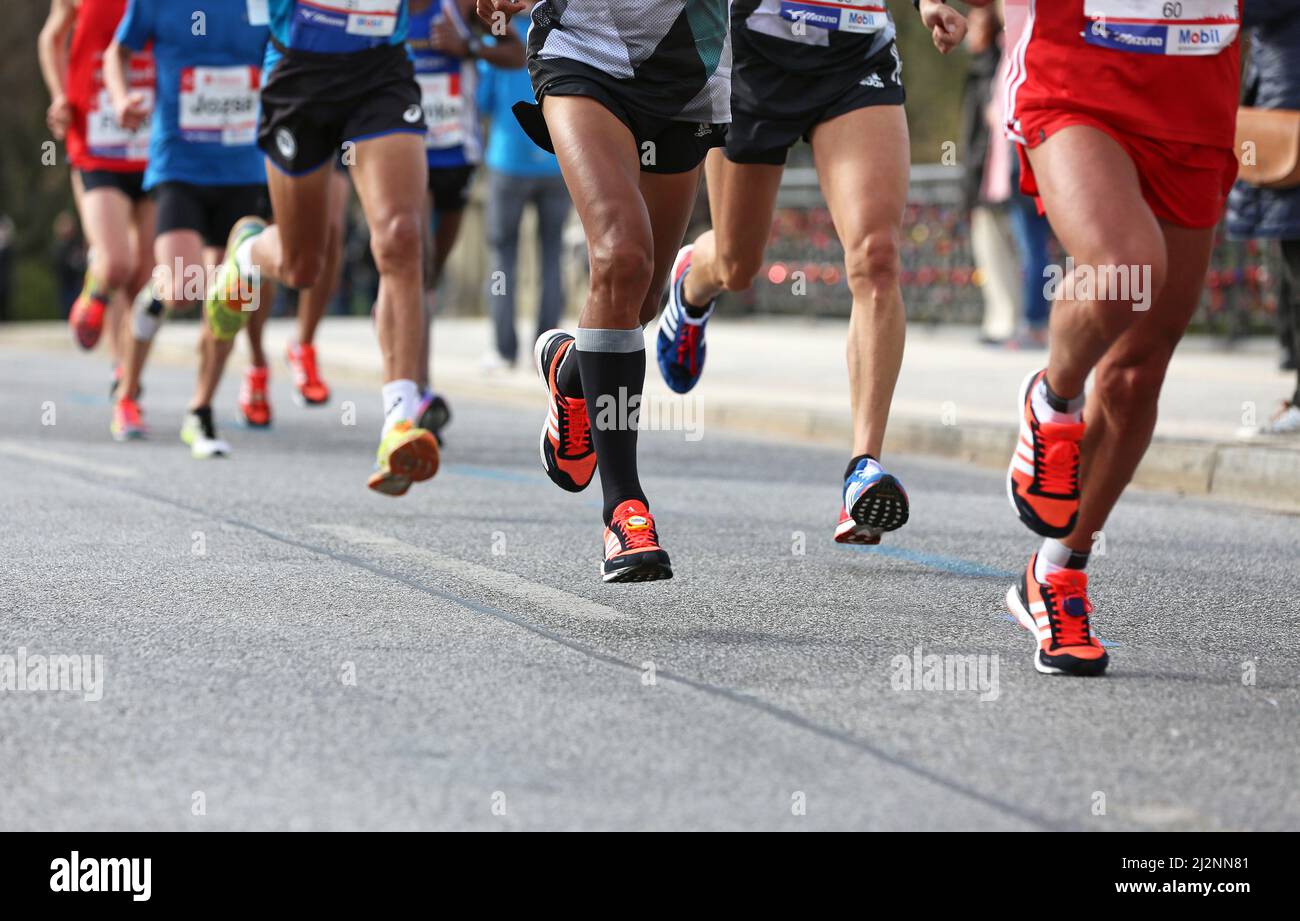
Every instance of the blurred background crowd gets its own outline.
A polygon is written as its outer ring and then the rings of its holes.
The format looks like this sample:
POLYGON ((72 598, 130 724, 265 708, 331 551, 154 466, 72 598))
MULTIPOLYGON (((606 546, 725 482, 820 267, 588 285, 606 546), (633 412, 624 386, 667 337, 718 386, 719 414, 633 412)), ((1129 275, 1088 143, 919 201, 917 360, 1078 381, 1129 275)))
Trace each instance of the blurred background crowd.
MULTIPOLYGON (((973 339, 997 348, 1041 349, 1050 305, 1044 294, 1044 267, 1064 259, 1045 221, 1018 191, 1016 159, 997 126, 1001 121, 998 87, 1006 58, 1002 14, 993 8, 970 10, 971 28, 963 52, 945 58, 936 54, 916 17, 895 9, 905 69, 913 161, 911 198, 905 223, 903 293, 910 320, 928 323, 969 325, 973 339)), ((522 292, 522 311, 573 309, 584 295, 585 247, 553 164, 518 170, 518 138, 508 104, 530 93, 525 71, 484 73, 483 113, 490 122, 485 169, 479 170, 457 248, 448 264, 439 310, 449 315, 485 315, 494 328, 498 352, 484 363, 512 358, 514 291, 522 292), (517 264, 521 275, 503 303, 490 285, 493 266, 517 264)), ((46 13, 45 3, 24 2, 6 9, 13 22, 0 38, 0 90, 3 94, 0 157, 0 322, 64 318, 82 285, 86 256, 61 150, 51 166, 34 38, 46 13)), ((1246 334, 1278 334, 1284 366, 1295 367, 1295 316, 1300 302, 1300 189, 1261 190, 1238 183, 1223 223, 1201 309, 1192 330, 1218 336, 1226 348, 1246 334)), ((850 303, 841 250, 820 195, 807 146, 793 151, 773 225, 765 270, 751 292, 728 296, 720 309, 729 314, 847 315, 850 303)), ((1246 33, 1244 104, 1300 111, 1300 0, 1269 0, 1277 18, 1246 33)), ((329 312, 336 314, 368 314, 377 285, 364 222, 355 206, 349 213, 343 280, 329 312)), ((275 311, 284 316, 295 311, 293 292, 283 292, 275 311)), ((707 203, 702 189, 696 221, 707 224, 707 203)))

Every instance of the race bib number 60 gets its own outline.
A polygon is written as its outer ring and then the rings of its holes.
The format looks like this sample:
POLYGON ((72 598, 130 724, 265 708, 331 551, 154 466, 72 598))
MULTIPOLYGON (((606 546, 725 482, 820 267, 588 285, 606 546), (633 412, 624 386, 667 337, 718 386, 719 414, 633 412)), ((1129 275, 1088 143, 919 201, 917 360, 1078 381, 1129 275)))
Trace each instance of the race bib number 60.
POLYGON ((865 33, 879 31, 888 25, 888 15, 883 0, 781 0, 780 11, 782 18, 793 22, 826 30, 865 33))
POLYGON ((1085 40, 1091 44, 1117 50, 1140 53, 1172 55, 1216 55, 1232 45, 1240 29, 1238 0, 1085 0, 1085 40))

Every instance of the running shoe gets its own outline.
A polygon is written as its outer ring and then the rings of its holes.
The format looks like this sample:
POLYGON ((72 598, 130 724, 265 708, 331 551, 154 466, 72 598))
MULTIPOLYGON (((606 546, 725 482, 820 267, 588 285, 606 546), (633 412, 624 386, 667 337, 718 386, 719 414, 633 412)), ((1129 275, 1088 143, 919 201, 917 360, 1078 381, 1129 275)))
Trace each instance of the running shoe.
POLYGON ((1067 535, 1074 529, 1080 500, 1079 477, 1080 444, 1085 430, 1084 423, 1042 423, 1035 416, 1031 396, 1046 371, 1039 370, 1024 378, 1019 395, 1020 424, 1018 441, 1008 473, 1007 488, 1010 502, 1023 523, 1040 536, 1059 538, 1067 535))
POLYGON ((240 245, 264 231, 267 223, 257 217, 246 217, 236 223, 228 236, 224 261, 218 268, 205 303, 205 316, 212 333, 218 340, 227 341, 233 338, 247 322, 248 314, 256 309, 257 287, 243 278, 236 262, 236 253, 240 245))
POLYGON ((328 402, 330 394, 328 386, 319 375, 314 345, 296 345, 290 344, 287 353, 287 361, 294 375, 295 401, 302 406, 322 405, 328 402))
POLYGON ((382 438, 377 453, 376 467, 368 482, 369 489, 388 495, 403 496, 414 482, 430 479, 436 474, 439 464, 439 452, 437 442, 431 433, 424 429, 413 425, 409 420, 402 420, 394 425, 382 438))
POLYGON ((1258 434, 1268 436, 1295 436, 1300 435, 1300 407, 1288 401, 1283 403, 1281 407, 1268 423, 1258 430, 1258 434))
POLYGON ((443 396, 432 391, 425 391, 417 407, 416 418, 418 426, 431 432, 435 436, 440 446, 443 442, 442 431, 449 423, 451 419, 451 412, 449 404, 443 396))
POLYGON ((187 413, 183 422, 180 434, 181 441, 190 447, 192 455, 195 459, 205 459, 230 456, 230 446, 223 440, 218 437, 212 412, 210 407, 202 407, 187 413))
POLYGON ((107 303, 103 297, 92 295, 88 280, 87 285, 75 301, 70 312, 68 322, 76 341, 83 350, 91 350, 96 346, 103 332, 107 303))
POLYGON ((255 428, 265 428, 271 426, 272 416, 268 395, 269 368, 249 367, 245 373, 239 395, 239 406, 247 426, 255 428))
POLYGON ((147 436, 147 428, 143 420, 143 415, 136 400, 128 398, 115 401, 110 429, 113 438, 119 442, 142 439, 147 436))
POLYGON ((659 545, 655 523, 645 504, 638 500, 626 500, 614 510, 610 525, 605 530, 605 556, 602 566, 602 577, 604 582, 641 582, 672 578, 673 573, 668 555, 659 545))
POLYGON ((1108 664, 1108 655, 1101 643, 1092 633, 1090 622, 1093 607, 1087 595, 1087 575, 1081 570, 1063 569, 1048 575, 1046 582, 1038 582, 1035 576, 1036 553, 1018 582, 1007 591, 1006 600, 1009 611, 1035 638, 1034 664, 1037 671, 1044 674, 1066 674, 1076 676, 1094 676, 1103 674, 1108 664))
POLYGON ((702 317, 692 317, 686 312, 684 293, 684 280, 690 268, 693 250, 693 244, 680 248, 672 268, 667 304, 660 316, 656 340, 658 364, 664 381, 675 392, 684 394, 694 387, 702 374, 706 354, 705 325, 712 314, 717 300, 711 301, 702 317))
POLYGON ((571 492, 579 492, 586 488, 593 478, 597 463, 585 399, 564 396, 559 390, 557 374, 563 360, 574 346, 575 338, 559 329, 553 329, 539 337, 534 348, 535 366, 549 394, 548 415, 540 435, 540 453, 543 467, 549 478, 561 488, 571 492))
POLYGON ((879 463, 864 457, 845 480, 839 521, 835 533, 835 540, 840 543, 878 545, 883 533, 901 528, 908 520, 910 512, 907 493, 897 478, 885 472, 879 463))

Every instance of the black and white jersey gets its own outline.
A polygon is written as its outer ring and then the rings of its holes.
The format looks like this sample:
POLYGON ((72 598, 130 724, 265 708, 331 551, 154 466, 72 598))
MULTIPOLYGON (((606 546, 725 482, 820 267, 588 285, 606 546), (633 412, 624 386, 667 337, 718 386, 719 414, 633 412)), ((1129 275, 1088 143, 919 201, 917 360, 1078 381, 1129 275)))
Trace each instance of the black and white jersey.
POLYGON ((730 120, 730 85, 731 63, 727 0, 542 0, 531 13, 534 26, 529 40, 530 54, 542 60, 561 59, 580 62, 614 79, 637 107, 668 119, 704 123, 722 123, 730 120))
POLYGON ((731 21, 734 32, 743 34, 746 51, 759 53, 784 70, 803 73, 853 71, 890 44, 895 38, 895 27, 884 0, 818 0, 814 4, 797 0, 732 0, 731 21))

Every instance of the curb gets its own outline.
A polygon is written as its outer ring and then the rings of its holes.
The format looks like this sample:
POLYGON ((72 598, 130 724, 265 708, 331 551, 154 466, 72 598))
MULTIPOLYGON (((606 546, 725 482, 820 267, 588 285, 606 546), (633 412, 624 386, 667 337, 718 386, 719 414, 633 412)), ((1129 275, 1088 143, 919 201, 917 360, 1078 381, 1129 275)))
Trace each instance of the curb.
MULTIPOLYGON (((1134 477, 1133 484, 1146 489, 1235 502, 1279 512, 1300 513, 1300 438, 1289 444, 1183 439, 1155 437, 1134 477)), ((991 469, 1005 469, 1017 438, 1016 427, 981 424, 946 425, 939 421, 909 416, 896 416, 890 419, 888 438, 890 453, 945 458, 991 469)), ((842 446, 852 438, 851 421, 847 412, 768 406, 710 398, 707 427, 755 437, 842 446)), ((532 380, 520 377, 484 378, 470 362, 444 362, 438 372, 438 386, 461 398, 520 406, 540 406, 539 389, 532 380)), ((22 329, 9 326, 0 337, 0 345, 35 350, 72 351, 63 324, 41 324, 22 329)), ((379 375, 371 357, 361 364, 344 353, 330 354, 329 375, 352 382, 379 385, 379 375)), ((151 361, 175 365, 192 365, 194 358, 193 342, 158 339, 151 354, 151 361)), ((290 326, 271 324, 267 330, 268 353, 280 359, 290 326)))

